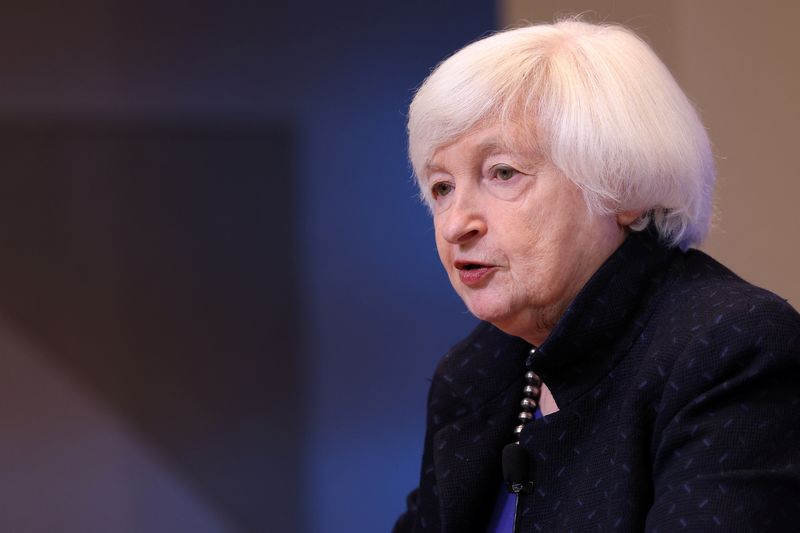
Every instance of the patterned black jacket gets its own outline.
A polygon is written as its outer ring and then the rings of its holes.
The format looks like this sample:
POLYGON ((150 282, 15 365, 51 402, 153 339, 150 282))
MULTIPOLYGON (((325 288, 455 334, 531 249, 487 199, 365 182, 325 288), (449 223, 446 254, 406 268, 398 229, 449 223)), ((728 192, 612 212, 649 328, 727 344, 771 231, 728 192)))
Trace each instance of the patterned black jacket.
MULTIPOLYGON (((668 249, 650 232, 633 233, 584 287, 533 359, 534 369, 551 389, 561 411, 527 424, 520 440, 530 455, 535 491, 520 500, 522 532, 633 531, 659 532, 688 531, 800 531, 800 316, 782 298, 746 283, 702 252, 668 249)), ((522 395, 524 362, 531 346, 483 322, 440 361, 431 385, 420 485, 408 498, 408 511, 398 519, 394 532, 484 532, 501 482, 500 450, 511 440, 522 395)))

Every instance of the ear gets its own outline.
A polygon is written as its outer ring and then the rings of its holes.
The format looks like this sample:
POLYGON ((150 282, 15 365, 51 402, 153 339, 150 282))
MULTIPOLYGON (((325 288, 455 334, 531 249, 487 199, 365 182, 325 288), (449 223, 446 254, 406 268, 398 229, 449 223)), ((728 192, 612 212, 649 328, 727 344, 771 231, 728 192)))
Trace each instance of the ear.
POLYGON ((616 216, 618 225, 622 227, 627 227, 643 214, 645 212, 642 210, 632 210, 628 211, 622 211, 617 213, 616 216))

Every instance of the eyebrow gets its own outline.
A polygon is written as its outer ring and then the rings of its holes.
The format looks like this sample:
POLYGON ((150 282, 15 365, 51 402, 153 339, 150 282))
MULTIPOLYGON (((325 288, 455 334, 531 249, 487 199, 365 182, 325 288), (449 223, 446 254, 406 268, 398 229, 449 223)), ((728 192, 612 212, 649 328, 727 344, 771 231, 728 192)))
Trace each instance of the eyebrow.
MULTIPOLYGON (((485 159, 486 156, 493 153, 506 152, 513 154, 518 153, 512 149, 502 136, 494 136, 480 142, 476 148, 476 152, 481 160, 485 159)), ((427 176, 436 172, 444 172, 445 168, 439 165, 434 164, 429 160, 424 166, 427 176)))

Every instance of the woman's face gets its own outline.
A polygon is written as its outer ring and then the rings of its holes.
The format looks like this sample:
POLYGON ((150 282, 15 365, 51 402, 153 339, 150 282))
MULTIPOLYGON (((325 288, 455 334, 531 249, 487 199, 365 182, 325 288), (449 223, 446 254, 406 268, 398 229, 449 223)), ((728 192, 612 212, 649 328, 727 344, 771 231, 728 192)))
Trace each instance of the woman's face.
POLYGON ((495 126, 477 130, 435 151, 422 182, 431 197, 437 248, 452 285, 474 315, 493 324, 507 333, 521 337, 536 345, 542 342, 586 281, 624 240, 625 232, 615 217, 590 214, 579 189, 541 156, 520 153, 513 148, 518 144, 504 137, 500 128, 495 126))

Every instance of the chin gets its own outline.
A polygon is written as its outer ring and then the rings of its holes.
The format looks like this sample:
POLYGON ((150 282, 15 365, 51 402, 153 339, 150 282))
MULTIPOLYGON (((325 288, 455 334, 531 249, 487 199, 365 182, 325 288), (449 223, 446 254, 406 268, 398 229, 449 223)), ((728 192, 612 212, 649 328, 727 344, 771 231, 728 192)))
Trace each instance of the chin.
POLYGON ((467 303, 467 307, 471 313, 479 319, 490 323, 503 330, 501 324, 512 322, 512 314, 507 306, 500 305, 498 302, 488 302, 481 301, 477 302, 471 302, 467 303))

